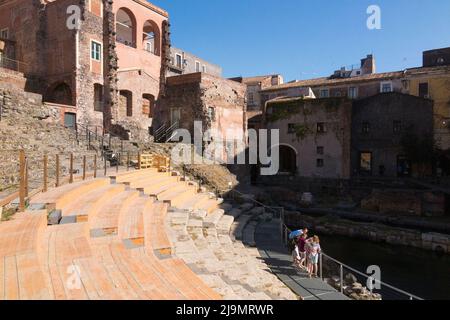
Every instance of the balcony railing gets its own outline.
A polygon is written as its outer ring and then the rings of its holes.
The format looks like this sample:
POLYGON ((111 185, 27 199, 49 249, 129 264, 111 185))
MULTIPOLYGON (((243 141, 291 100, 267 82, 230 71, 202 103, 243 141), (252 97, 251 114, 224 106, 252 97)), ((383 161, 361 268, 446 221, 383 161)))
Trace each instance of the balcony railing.
POLYGON ((137 47, 136 43, 128 41, 128 40, 123 39, 119 37, 116 37, 116 40, 117 42, 133 48, 137 48, 137 47))
POLYGON ((15 71, 21 72, 25 72, 27 65, 27 64, 21 61, 16 60, 8 58, 2 55, 0 55, 0 67, 3 68, 9 69, 15 71))

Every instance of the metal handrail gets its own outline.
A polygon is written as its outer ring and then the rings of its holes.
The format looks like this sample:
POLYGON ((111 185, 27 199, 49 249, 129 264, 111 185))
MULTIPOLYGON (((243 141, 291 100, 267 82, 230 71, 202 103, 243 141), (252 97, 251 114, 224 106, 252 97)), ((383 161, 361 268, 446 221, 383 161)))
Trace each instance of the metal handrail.
MULTIPOLYGON (((423 300, 423 299, 417 296, 397 288, 377 279, 373 279, 376 283, 386 287, 397 292, 406 296, 410 297, 411 300, 423 300)), ((371 277, 337 260, 322 252, 321 255, 326 258, 329 259, 352 272, 364 277, 368 279, 371 277)))
POLYGON ((4 68, 16 71, 21 72, 21 66, 28 66, 28 64, 24 62, 17 60, 12 59, 7 57, 3 55, 1 56, 0 57, 0 67, 4 67, 4 68), (10 63, 14 65, 12 65, 8 64, 10 63))
POLYGON ((170 135, 172 135, 173 132, 177 129, 179 128, 179 122, 177 121, 168 128, 165 133, 165 137, 166 143, 170 141, 172 138, 172 136, 170 138, 166 138, 170 135))
MULTIPOLYGON (((369 279, 371 277, 366 274, 355 269, 328 255, 323 252, 320 252, 320 260, 319 258, 320 264, 319 268, 320 270, 320 278, 324 281, 323 274, 323 256, 338 264, 340 271, 340 287, 341 293, 344 293, 343 282, 343 269, 345 268, 365 278, 369 279)), ((377 279, 372 278, 372 279, 376 283, 388 288, 396 292, 406 296, 411 300, 418 300, 422 301, 424 299, 405 291, 395 287, 377 279)), ((288 235, 292 232, 282 220, 283 236, 283 241, 286 246, 288 235)))
MULTIPOLYGON (((247 199, 273 212, 280 213, 280 225, 282 241, 285 246, 288 241, 288 235, 292 232, 286 224, 284 220, 285 216, 285 211, 284 207, 274 207, 268 206, 238 191, 234 189, 230 191, 236 193, 242 197, 247 199), (275 211, 280 210, 277 212, 275 211)), ((323 252, 320 252, 320 277, 323 282, 323 256, 339 265, 340 273, 341 293, 343 293, 343 269, 346 268, 352 272, 364 277, 368 279, 371 277, 343 263, 336 259, 331 257, 323 252)), ((396 292, 406 296, 411 300, 424 300, 424 299, 388 284, 377 279, 373 279, 376 283, 388 288, 396 292)))

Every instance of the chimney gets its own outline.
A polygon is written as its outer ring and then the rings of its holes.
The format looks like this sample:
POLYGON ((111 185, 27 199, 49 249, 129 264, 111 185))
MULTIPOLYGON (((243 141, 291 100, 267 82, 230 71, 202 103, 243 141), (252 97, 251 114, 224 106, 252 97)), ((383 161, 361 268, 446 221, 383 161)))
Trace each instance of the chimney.
POLYGON ((280 75, 272 75, 271 82, 272 86, 283 84, 283 77, 280 75))
POLYGON ((367 55, 367 57, 363 59, 361 59, 361 67, 362 75, 376 73, 376 68, 375 59, 373 55, 371 54, 369 55, 367 55))

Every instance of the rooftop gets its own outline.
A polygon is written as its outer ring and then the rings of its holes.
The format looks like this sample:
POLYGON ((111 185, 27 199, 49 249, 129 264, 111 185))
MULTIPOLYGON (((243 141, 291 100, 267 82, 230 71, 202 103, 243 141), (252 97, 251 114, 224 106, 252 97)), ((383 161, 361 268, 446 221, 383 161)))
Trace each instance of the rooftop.
POLYGON ((345 84, 378 80, 391 79, 400 78, 404 76, 404 71, 394 71, 396 72, 378 73, 363 75, 351 78, 335 78, 325 77, 306 80, 302 80, 270 87, 262 90, 266 92, 271 91, 282 89, 294 88, 305 87, 314 87, 321 86, 345 84))

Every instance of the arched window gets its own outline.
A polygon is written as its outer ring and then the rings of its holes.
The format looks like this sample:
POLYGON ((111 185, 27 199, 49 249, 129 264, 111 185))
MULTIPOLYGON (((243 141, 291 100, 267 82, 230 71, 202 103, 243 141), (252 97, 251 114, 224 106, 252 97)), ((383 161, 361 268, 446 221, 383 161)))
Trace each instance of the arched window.
POLYGON ((95 85, 94 83, 94 110, 99 112, 103 112, 103 94, 104 96, 103 90, 103 86, 100 84, 96 83, 95 85))
POLYGON ((155 98, 153 95, 149 94, 143 94, 142 103, 142 111, 143 115, 150 117, 148 118, 153 118, 154 106, 155 102, 155 98))
POLYGON ((280 173, 289 174, 296 174, 297 170, 297 155, 296 151, 292 147, 284 145, 280 145, 279 148, 279 154, 280 162, 279 171, 280 173))
POLYGON ((132 92, 127 90, 121 90, 120 93, 120 99, 119 104, 120 114, 128 117, 132 117, 133 113, 132 92))
POLYGON ((160 55, 160 33, 157 25, 153 21, 149 20, 144 23, 143 30, 143 49, 158 56, 160 55))
POLYGON ((136 48, 136 20, 134 16, 131 11, 125 8, 118 9, 116 16, 116 41, 125 45, 136 48))
POLYGON ((59 104, 68 105, 73 105, 73 100, 71 87, 67 84, 63 82, 55 84, 49 88, 46 94, 46 99, 44 99, 48 102, 59 104))

